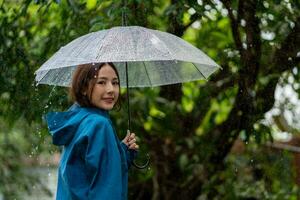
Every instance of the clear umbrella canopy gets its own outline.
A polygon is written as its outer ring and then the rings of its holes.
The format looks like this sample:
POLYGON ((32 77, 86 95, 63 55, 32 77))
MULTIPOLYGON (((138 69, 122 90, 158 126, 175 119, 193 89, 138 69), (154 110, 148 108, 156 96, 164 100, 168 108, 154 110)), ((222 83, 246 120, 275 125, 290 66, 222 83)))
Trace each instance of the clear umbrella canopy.
POLYGON ((72 74, 78 65, 90 63, 113 62, 116 66, 120 76, 121 87, 126 87, 126 73, 125 62, 128 66, 128 83, 129 87, 150 87, 178 83, 191 81, 208 78, 219 66, 211 59, 200 50, 187 42, 176 36, 168 33, 137 26, 129 26, 125 27, 117 27, 87 34, 74 40, 62 48, 57 52, 36 71, 36 80, 38 84, 45 84, 63 86, 70 86, 72 74))

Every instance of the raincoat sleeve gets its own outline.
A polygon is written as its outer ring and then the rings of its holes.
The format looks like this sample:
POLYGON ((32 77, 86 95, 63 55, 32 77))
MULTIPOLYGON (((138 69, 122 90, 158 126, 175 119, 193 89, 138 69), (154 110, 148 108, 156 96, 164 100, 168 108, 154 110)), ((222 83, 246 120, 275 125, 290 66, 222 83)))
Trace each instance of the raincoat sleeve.
POLYGON ((135 150, 129 149, 127 145, 123 142, 120 142, 121 145, 126 155, 127 165, 129 168, 132 164, 134 159, 135 159, 137 155, 137 151, 135 150))
POLYGON ((122 199, 122 193, 125 188, 122 188, 122 175, 121 160, 117 142, 113 129, 110 123, 106 120, 99 121, 92 119, 85 124, 89 125, 85 129, 88 134, 88 143, 85 158, 85 162, 87 175, 90 185, 89 184, 88 198, 89 200, 102 199, 122 199))

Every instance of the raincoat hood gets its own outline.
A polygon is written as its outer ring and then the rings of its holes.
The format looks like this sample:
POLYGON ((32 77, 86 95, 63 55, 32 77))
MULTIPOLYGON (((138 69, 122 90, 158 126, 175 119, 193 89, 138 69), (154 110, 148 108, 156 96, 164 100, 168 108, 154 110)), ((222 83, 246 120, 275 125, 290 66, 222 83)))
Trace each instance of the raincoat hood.
POLYGON ((76 102, 68 111, 64 112, 51 112, 46 115, 46 119, 48 126, 48 128, 52 136, 53 144, 59 146, 64 145, 68 145, 72 140, 81 121, 90 113, 99 113, 103 116, 108 117, 108 112, 106 111, 95 108, 84 108, 80 107, 76 102), (90 111, 88 112, 85 111, 90 111))

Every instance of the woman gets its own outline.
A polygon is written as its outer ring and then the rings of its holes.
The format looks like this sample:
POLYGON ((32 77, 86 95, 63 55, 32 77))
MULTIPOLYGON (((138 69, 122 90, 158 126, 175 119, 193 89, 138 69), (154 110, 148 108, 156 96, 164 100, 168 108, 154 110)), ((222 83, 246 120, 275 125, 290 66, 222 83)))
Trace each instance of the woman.
POLYGON ((75 199, 82 200, 86 199, 91 200, 122 200, 127 198, 128 170, 135 156, 138 147, 134 133, 128 134, 121 143, 116 135, 107 111, 119 105, 118 97, 120 92, 119 76, 115 66, 111 63, 101 63, 96 65, 88 64, 82 65, 78 67, 73 76, 71 91, 71 95, 75 103, 67 112, 55 112, 47 114, 47 118, 48 127, 53 138, 53 144, 64 147, 58 172, 57 200, 75 199))

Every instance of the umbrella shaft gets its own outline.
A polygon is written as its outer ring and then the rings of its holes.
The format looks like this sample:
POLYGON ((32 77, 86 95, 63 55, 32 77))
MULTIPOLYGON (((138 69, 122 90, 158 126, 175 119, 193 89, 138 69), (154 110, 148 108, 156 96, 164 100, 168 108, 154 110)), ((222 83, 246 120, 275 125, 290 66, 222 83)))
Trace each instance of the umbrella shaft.
POLYGON ((127 100, 127 104, 128 120, 128 130, 131 130, 131 124, 130 109, 130 104, 129 100, 130 102, 129 95, 129 88, 128 73, 128 65, 126 61, 125 63, 126 79, 126 86, 127 92, 126 90, 127 100))
MULTIPOLYGON (((128 130, 131 130, 131 125, 130 108, 129 95, 129 91, 128 74, 128 64, 129 63, 125 62, 126 74, 126 84, 127 92, 126 90, 127 96, 127 107, 128 111, 127 109, 128 115, 128 130)), ((122 0, 123 5, 122 12, 122 26, 127 26, 127 17, 126 13, 127 5, 127 0, 122 0)))
POLYGON ((127 17, 126 13, 127 7, 127 2, 128 1, 124 0, 121 2, 123 3, 122 14, 122 26, 127 26, 127 17))

